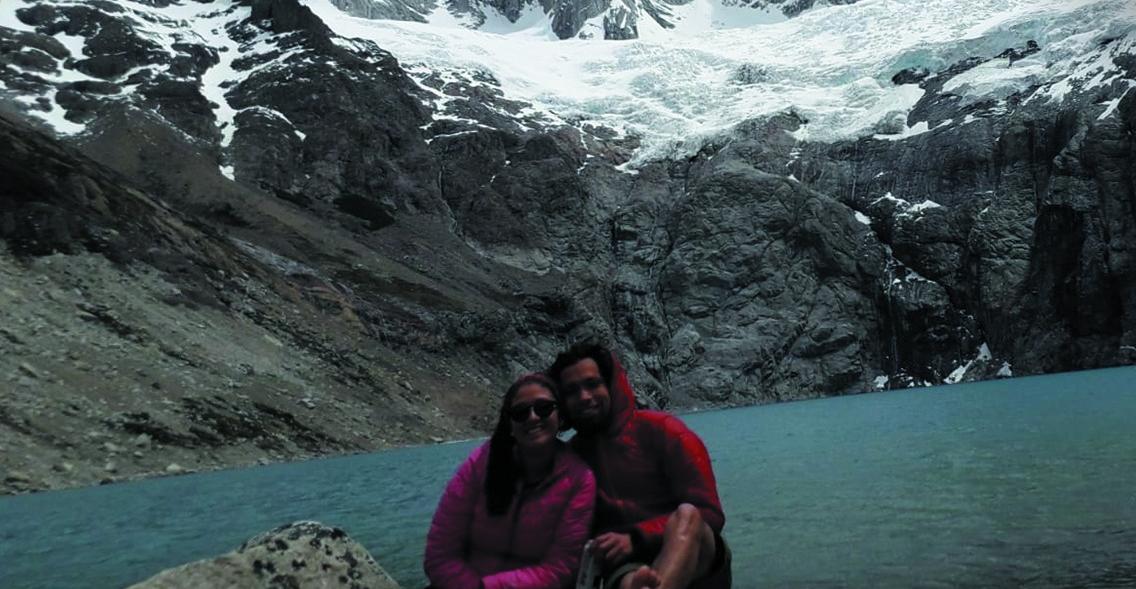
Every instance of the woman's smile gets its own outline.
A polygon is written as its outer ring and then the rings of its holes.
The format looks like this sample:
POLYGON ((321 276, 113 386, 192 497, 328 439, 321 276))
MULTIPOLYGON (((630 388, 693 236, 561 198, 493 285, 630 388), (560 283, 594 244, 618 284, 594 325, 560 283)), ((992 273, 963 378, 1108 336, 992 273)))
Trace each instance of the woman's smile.
POLYGON ((536 384, 527 384, 518 390, 508 411, 509 418, 512 422, 512 434, 518 443, 525 446, 540 445, 554 439, 559 427, 558 410, 556 399, 547 388, 536 384))

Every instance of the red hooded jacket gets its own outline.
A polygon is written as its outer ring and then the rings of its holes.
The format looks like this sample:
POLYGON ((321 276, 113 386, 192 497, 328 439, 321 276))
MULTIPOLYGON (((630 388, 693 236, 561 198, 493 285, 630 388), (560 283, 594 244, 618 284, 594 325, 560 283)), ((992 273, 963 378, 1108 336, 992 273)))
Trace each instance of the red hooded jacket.
POLYGON ((666 521, 681 503, 690 503, 698 509, 703 519, 715 533, 720 534, 725 522, 708 453, 701 439, 678 418, 663 412, 637 409, 633 392, 623 368, 613 353, 611 382, 608 387, 610 396, 610 421, 605 431, 585 436, 577 434, 571 441, 573 449, 593 468, 597 485, 596 530, 600 533, 615 531, 632 534, 637 555, 654 554, 661 548, 666 521))

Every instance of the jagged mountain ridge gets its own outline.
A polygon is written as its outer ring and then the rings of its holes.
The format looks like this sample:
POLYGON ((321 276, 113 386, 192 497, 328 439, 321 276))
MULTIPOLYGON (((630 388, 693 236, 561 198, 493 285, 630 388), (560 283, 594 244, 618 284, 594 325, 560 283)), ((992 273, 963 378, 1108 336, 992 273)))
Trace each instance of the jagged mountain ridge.
MULTIPOLYGON (((343 401, 350 390, 388 416, 363 428, 400 432, 385 442, 352 436, 349 446, 318 442, 281 453, 342 451, 472 432, 469 415, 487 418, 497 389, 518 371, 544 364, 564 341, 591 335, 607 339, 623 350, 637 386, 651 405, 678 407, 744 404, 985 377, 1136 362, 1133 323, 1133 85, 1132 35, 1123 29, 1071 60, 1062 77, 1044 78, 1051 37, 1035 52, 1023 32, 1008 49, 981 38, 965 43, 954 61, 906 55, 883 72, 889 91, 913 93, 912 105, 880 116, 851 138, 819 139, 817 122, 796 109, 754 117, 670 157, 640 158, 640 137, 528 101, 488 67, 447 68, 393 57, 378 42, 339 34, 340 22, 299 2, 75 3, 46 0, 0 15, 0 78, 6 109, 50 131, 199 225, 225 236, 264 274, 260 311, 222 302, 216 312, 259 325, 275 306, 287 316, 289 300, 304 310, 283 332, 308 334, 285 343, 332 366, 304 378, 312 392, 279 406, 309 430, 340 426, 301 403, 304 398, 343 401)), ((254 405, 206 409, 188 387, 167 394, 181 409, 167 414, 148 409, 171 440, 191 440, 237 460, 259 455, 257 429, 229 438, 216 431, 230 412, 264 416, 254 405)), ((19 443, 46 448, 35 406, 18 404, 5 433, 19 443)), ((757 64, 731 70, 728 83, 741 89, 775 83, 777 72, 757 64)), ((237 382, 248 377, 216 356, 198 350, 189 360, 237 382)), ((9 378, 27 378, 17 359, 30 357, 29 334, 12 332, 9 378)), ((91 418, 111 436, 143 427, 123 416, 101 415, 94 405, 91 418)), ((23 234, 5 228, 8 253, 40 265, 51 251, 19 252, 23 234)), ((78 255, 92 245, 65 239, 50 249, 78 255)), ((170 278, 181 273, 145 257, 136 262, 170 278)), ((244 393, 254 398, 270 386, 250 377, 244 393)))
MULTIPOLYGON (((683 17, 673 11, 671 7, 688 5, 698 0, 651 0, 489 0, 451 0, 441 3, 431 0, 332 0, 334 5, 349 14, 368 19, 388 19, 424 22, 454 18, 470 29, 483 29, 489 21, 502 20, 514 26, 523 20, 532 20, 533 13, 546 22, 549 29, 557 38, 600 38, 610 40, 624 40, 638 38, 640 25, 650 19, 651 26, 663 29, 673 28, 683 17)), ((814 7, 816 0, 721 0, 717 7, 751 19, 763 20, 794 17, 814 7)), ((826 4, 851 4, 857 0, 837 0, 826 4)), ((731 26, 726 20, 717 20, 717 26, 731 26)))

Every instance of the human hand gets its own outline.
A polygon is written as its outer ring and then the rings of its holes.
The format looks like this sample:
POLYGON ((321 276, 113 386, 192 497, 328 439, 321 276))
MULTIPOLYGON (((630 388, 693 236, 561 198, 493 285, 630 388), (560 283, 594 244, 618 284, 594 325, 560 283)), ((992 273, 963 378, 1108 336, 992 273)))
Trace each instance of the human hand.
POLYGON ((591 543, 591 552, 607 565, 611 566, 620 564, 631 558, 633 547, 631 535, 623 533, 609 532, 596 537, 591 543))

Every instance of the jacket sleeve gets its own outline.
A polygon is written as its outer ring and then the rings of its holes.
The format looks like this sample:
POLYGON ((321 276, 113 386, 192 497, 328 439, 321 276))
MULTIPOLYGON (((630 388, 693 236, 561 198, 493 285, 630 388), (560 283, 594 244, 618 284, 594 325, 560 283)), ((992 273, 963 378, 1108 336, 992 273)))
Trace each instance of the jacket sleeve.
POLYGON ((483 578, 482 582, 485 589, 547 589, 573 586, 583 548, 589 536, 594 512, 596 489, 594 477, 590 470, 581 468, 577 484, 554 533, 554 540, 543 561, 535 565, 494 574, 483 578))
POLYGON ((480 483, 483 476, 478 476, 478 471, 486 463, 477 459, 485 452, 479 448, 461 465, 446 487, 434 515, 427 537, 424 562, 424 570, 432 586, 441 589, 478 589, 480 585, 480 575, 466 563, 467 546, 476 502, 481 497, 480 483))
MULTIPOLYGON (((697 508, 704 521, 715 532, 720 534, 725 522, 724 514, 719 497, 709 455, 702 440, 680 420, 669 415, 663 422, 661 432, 663 438, 660 443, 663 453, 663 465, 670 489, 671 496, 677 498, 679 503, 688 503, 697 508)), ((661 547, 666 523, 671 514, 667 513, 638 523, 633 528, 632 535, 636 542, 653 549, 661 547)))

